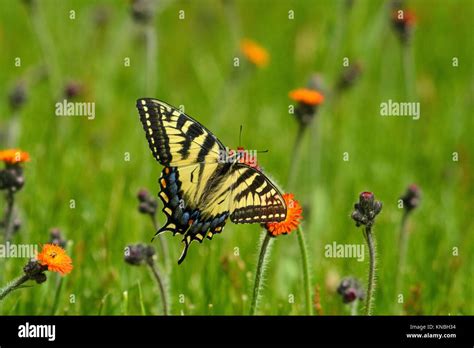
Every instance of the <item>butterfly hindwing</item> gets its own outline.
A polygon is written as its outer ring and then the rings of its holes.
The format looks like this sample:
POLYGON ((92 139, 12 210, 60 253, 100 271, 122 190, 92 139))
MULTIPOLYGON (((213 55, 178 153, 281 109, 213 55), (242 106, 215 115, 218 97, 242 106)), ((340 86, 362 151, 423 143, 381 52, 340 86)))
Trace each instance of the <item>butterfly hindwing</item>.
POLYGON ((205 237, 211 240, 214 234, 221 233, 229 216, 234 223, 263 223, 284 220, 286 213, 286 205, 279 191, 264 174, 249 166, 238 164, 209 164, 206 169, 208 173, 204 176, 209 179, 199 181, 195 179, 203 169, 200 163, 193 166, 177 167, 165 167, 160 178, 160 191, 159 196, 164 204, 163 211, 167 217, 167 222, 156 234, 170 230, 173 234, 183 234, 184 250, 178 262, 180 263, 184 260, 189 246, 194 239, 201 243, 205 237))
POLYGON ((260 171, 252 167, 241 164, 235 164, 235 170, 234 179, 231 185, 232 196, 231 200, 232 204, 230 218, 233 223, 256 223, 279 222, 286 218, 287 207, 283 198, 277 187, 260 171))
POLYGON ((199 189, 199 184, 192 181, 193 173, 201 166, 198 163, 194 166, 188 166, 180 168, 176 167, 165 167, 160 178, 160 191, 159 196, 164 204, 163 211, 167 217, 167 222, 156 234, 169 231, 175 234, 183 234, 184 249, 178 263, 182 262, 186 256, 188 247, 193 240, 197 240, 201 243, 206 236, 210 240, 214 234, 222 232, 227 219, 230 213, 228 209, 230 196, 219 204, 211 206, 204 202, 195 200, 195 194, 199 189))

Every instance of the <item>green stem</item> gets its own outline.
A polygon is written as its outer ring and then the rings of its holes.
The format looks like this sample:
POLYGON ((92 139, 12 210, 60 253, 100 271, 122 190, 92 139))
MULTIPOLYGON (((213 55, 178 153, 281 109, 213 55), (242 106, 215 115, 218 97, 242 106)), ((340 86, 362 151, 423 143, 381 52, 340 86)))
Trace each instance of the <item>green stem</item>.
POLYGON ((61 277, 57 279, 55 296, 53 305, 51 313, 51 315, 55 315, 58 307, 62 288, 63 284, 63 277, 61 277))
POLYGON ((301 254, 302 260, 302 264, 304 280, 305 297, 306 305, 306 311, 307 315, 313 315, 313 307, 311 301, 312 296, 311 291, 311 287, 309 267, 307 252, 306 244, 303 231, 300 225, 297 230, 297 235, 301 254))
POLYGON ((365 237, 368 245, 369 251, 369 263, 370 261, 369 267, 368 284, 366 302, 365 314, 368 316, 372 315, 372 309, 375 287, 375 277, 376 257, 375 242, 373 238, 370 226, 366 226, 365 231, 365 237))
POLYGON ((402 217, 400 230, 399 237, 399 256, 397 272, 396 277, 396 292, 397 296, 400 293, 402 285, 402 279, 404 274, 405 268, 407 250, 408 242, 408 230, 407 225, 408 217, 408 213, 405 211, 402 217))
POLYGON ((351 305, 351 316, 357 316, 358 314, 358 299, 357 299, 353 301, 351 305))
POLYGON ((154 95, 155 91, 157 77, 156 74, 156 52, 157 50, 155 29, 153 25, 148 25, 145 29, 146 45, 146 90, 147 96, 151 97, 154 95))
POLYGON ((298 127, 298 129, 293 148, 292 153, 291 163, 289 168, 288 179, 288 183, 287 187, 290 189, 294 188, 295 181, 298 176, 297 173, 301 156, 301 148, 303 136, 305 131, 306 127, 300 124, 298 127))
MULTIPOLYGON (((165 263, 167 269, 169 269, 169 258, 168 247, 167 242, 163 234, 159 234, 158 236, 160 247, 160 253, 165 263)), ((150 214, 150 215, 153 225, 155 232, 159 229, 158 223, 156 218, 156 214, 150 214)))
MULTIPOLYGON (((313 308, 311 298, 312 298, 311 289, 311 285, 309 267, 309 262, 307 253, 307 249, 303 231, 299 225, 297 231, 297 235, 302 261, 302 266, 304 281, 304 287, 306 311, 306 315, 313 315, 313 308)), ((306 127, 300 124, 298 130, 292 152, 292 158, 290 168, 290 172, 288 178, 288 186, 290 189, 294 186, 295 180, 297 176, 297 169, 299 168, 299 164, 301 155, 302 141, 305 131, 306 127)))
POLYGON ((20 125, 20 113, 18 110, 14 110, 10 118, 10 120, 8 126, 8 131, 6 135, 5 147, 9 148, 13 148, 17 145, 20 131, 21 130, 20 125))
POLYGON ((6 193, 6 197, 7 205, 5 213, 5 217, 3 221, 3 225, 5 230, 5 242, 7 242, 11 239, 13 231, 13 218, 14 196, 14 192, 12 189, 8 189, 6 193))
POLYGON ((34 31, 36 33, 40 48, 42 52, 44 63, 49 74, 48 79, 50 83, 51 94, 54 100, 59 95, 60 91, 59 89, 61 84, 61 75, 58 69, 57 59, 54 42, 48 32, 43 15, 41 6, 37 6, 30 9, 30 15, 34 31))
POLYGON ((22 275, 22 276, 14 280, 5 286, 4 288, 0 289, 0 301, 4 299, 8 294, 15 290, 19 287, 24 283, 29 280, 29 276, 27 275, 22 275))
POLYGON ((122 315, 127 315, 128 313, 128 291, 123 291, 122 296, 122 315))
POLYGON ((250 309, 250 315, 255 315, 257 308, 261 290, 262 290, 262 283, 264 268, 266 261, 269 256, 269 247, 271 243, 272 239, 271 235, 265 231, 265 236, 261 244, 260 252, 258 260, 253 291, 251 304, 250 309))
POLYGON ((147 264, 149 265, 152 272, 157 282, 160 291, 162 302, 163 312, 164 316, 168 316, 168 308, 167 297, 164 284, 162 278, 162 277, 152 258, 147 259, 147 264))
POLYGON ((100 316, 102 313, 104 307, 105 307, 107 296, 108 298, 109 294, 108 292, 101 300, 99 304, 98 314, 96 315, 100 316))
POLYGON ((412 102, 415 97, 415 77, 414 66, 412 56, 411 42, 407 42, 402 45, 402 55, 404 75, 406 97, 412 102))
POLYGON ((142 283, 138 282, 138 291, 140 306, 141 310, 141 314, 144 316, 146 316, 146 312, 143 300, 143 295, 142 291, 141 284, 142 283))

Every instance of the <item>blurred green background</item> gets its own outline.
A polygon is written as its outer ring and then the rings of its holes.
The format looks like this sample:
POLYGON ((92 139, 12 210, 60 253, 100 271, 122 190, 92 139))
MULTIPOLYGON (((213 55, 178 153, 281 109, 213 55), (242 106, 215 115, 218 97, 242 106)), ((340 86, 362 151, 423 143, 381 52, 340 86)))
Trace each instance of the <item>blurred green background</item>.
MULTIPOLYGON (((177 106, 184 105, 186 112, 204 124, 228 147, 238 146, 239 125, 243 125, 242 143, 246 148, 270 150, 258 158, 267 173, 302 203, 311 266, 312 288, 319 288, 319 303, 323 315, 350 314, 335 290, 341 278, 352 274, 366 284, 368 256, 363 263, 351 258, 325 258, 324 245, 333 243, 364 244, 362 232, 349 217, 360 192, 369 189, 385 204, 375 226, 378 254, 375 314, 474 314, 474 221, 472 217, 473 195, 473 48, 472 24, 474 1, 410 0, 404 4, 416 13, 417 21, 410 45, 403 47, 390 21, 391 1, 244 1, 160 1, 149 27, 132 18, 130 1, 0 1, 0 118, 1 148, 18 147, 30 153, 32 160, 25 165, 26 186, 16 195, 16 206, 23 225, 12 241, 16 243, 46 243, 51 227, 59 227, 70 241, 68 248, 75 267, 58 292, 58 275, 50 273, 48 282, 14 292, 0 304, 1 315, 79 314, 161 314, 159 293, 148 268, 127 266, 122 257, 126 244, 149 241, 154 233, 151 222, 137 211, 136 191, 145 186, 155 195, 161 166, 152 158, 134 105, 138 97, 155 97, 177 106), (289 168, 298 125, 288 111, 288 91, 305 85, 313 73, 320 74, 326 99, 303 140, 300 168, 289 168), (397 242, 402 211, 396 202, 410 183, 417 183, 423 192, 421 206, 410 215, 407 266, 402 289, 406 306, 396 302, 395 277, 398 261, 397 242), (95 117, 55 117, 55 103, 64 99, 65 86, 72 83, 82 87, 73 101, 95 102, 95 117), (379 116, 380 103, 388 100, 421 102, 421 119, 379 116), (266 68, 250 66, 238 49, 242 38, 257 40, 268 52, 271 60, 266 68), (334 87, 346 68, 342 58, 362 64, 363 72, 352 88, 336 94, 334 87), (10 93, 19 84, 26 89, 27 101, 15 112, 8 103, 10 93), (297 175, 294 187, 287 188, 288 175, 297 175), (234 57, 240 57, 240 67, 233 67, 234 57), (350 161, 343 161, 343 152, 348 152, 350 161), (459 161, 452 161, 453 152, 458 152, 459 161), (21 58, 21 66, 15 66, 15 57, 21 58), (453 247, 459 248, 459 256, 453 256, 453 247), (75 199, 75 209, 70 209, 70 199, 75 199), (459 66, 453 67, 453 57, 458 58, 459 66), (289 11, 294 11, 294 19, 288 19, 289 11)), ((200 245, 194 242, 183 265, 175 264, 182 248, 180 238, 166 234, 170 255, 170 267, 159 264, 168 281, 172 314, 247 314, 262 229, 257 225, 234 225, 228 221, 224 233, 200 245)), ((268 266, 259 313, 273 315, 304 314, 303 278, 296 233, 276 238, 268 266)), ((0 285, 20 275, 25 259, 0 259, 0 285)))

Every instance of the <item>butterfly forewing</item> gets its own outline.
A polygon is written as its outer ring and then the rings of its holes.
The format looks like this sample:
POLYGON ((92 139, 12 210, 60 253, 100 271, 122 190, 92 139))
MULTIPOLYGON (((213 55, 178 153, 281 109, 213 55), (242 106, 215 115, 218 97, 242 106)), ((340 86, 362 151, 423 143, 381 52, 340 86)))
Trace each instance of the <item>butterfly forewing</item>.
POLYGON ((139 111, 141 121, 151 150, 155 158, 164 166, 177 166, 175 167, 190 165, 201 162, 214 163, 218 161, 220 152, 225 149, 218 139, 209 131, 198 122, 175 108, 165 103, 155 99, 147 98, 137 99, 137 107, 139 111))

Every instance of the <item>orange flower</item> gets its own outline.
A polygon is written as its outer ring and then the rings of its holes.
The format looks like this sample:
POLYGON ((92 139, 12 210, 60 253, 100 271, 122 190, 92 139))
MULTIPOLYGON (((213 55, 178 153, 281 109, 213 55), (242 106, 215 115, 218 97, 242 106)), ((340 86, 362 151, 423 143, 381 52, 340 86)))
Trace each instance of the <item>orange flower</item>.
POLYGON ((295 101, 300 103, 309 105, 313 106, 322 104, 324 100, 324 95, 315 90, 310 89, 306 88, 301 88, 294 90, 289 93, 289 97, 295 101))
POLYGON ((277 236, 281 234, 286 234, 296 230, 302 218, 302 208, 298 201, 294 199, 294 195, 290 193, 282 194, 287 206, 287 213, 285 221, 267 223, 266 226, 267 231, 273 236, 277 236))
POLYGON ((9 149, 5 150, 1 150, 0 153, 0 161, 2 161, 8 164, 13 164, 18 163, 25 162, 30 160, 30 157, 28 153, 20 150, 18 149, 9 149))
POLYGON ((72 261, 70 257, 66 253, 64 249, 57 245, 53 244, 45 244, 42 249, 42 250, 37 256, 38 261, 44 266, 48 266, 48 270, 51 271, 60 273, 61 275, 65 275, 71 272, 73 268, 72 261))
POLYGON ((402 25, 413 26, 416 22, 417 18, 414 12, 409 10, 397 10, 392 12, 392 18, 394 22, 398 22, 404 24, 402 25))
POLYGON ((263 67, 268 65, 269 59, 269 55, 266 49, 261 46, 257 43, 253 41, 248 39, 241 40, 241 50, 247 59, 252 63, 259 67, 263 67))

